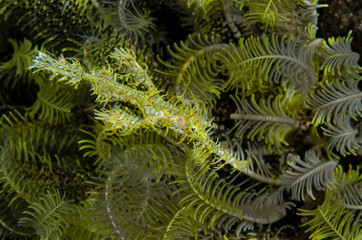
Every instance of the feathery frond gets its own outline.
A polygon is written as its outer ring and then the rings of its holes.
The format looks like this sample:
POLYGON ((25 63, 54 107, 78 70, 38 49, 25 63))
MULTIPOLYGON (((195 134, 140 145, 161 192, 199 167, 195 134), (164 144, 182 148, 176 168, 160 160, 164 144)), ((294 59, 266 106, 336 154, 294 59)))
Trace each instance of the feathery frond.
POLYGON ((321 50, 321 55, 323 58, 323 64, 321 68, 326 76, 330 74, 333 76, 341 76, 342 74, 346 77, 347 76, 357 77, 362 71, 362 68, 358 65, 359 55, 358 53, 352 51, 351 47, 352 37, 351 38, 352 31, 350 31, 346 37, 332 37, 328 39, 328 45, 325 41, 321 50))
POLYGON ((339 200, 342 200, 342 204, 347 208, 353 210, 362 210, 362 176, 360 173, 360 168, 352 169, 352 165, 349 165, 348 172, 344 172, 342 166, 338 165, 334 173, 335 179, 328 187, 329 191, 330 191, 337 195, 339 200))
POLYGON ((265 91, 265 87, 271 84, 278 84, 286 88, 294 89, 297 93, 301 93, 307 96, 316 83, 316 73, 310 64, 313 56, 313 52, 303 44, 300 44, 301 39, 296 39, 291 36, 278 37, 275 33, 269 38, 265 33, 260 37, 252 37, 240 39, 238 47, 232 44, 232 48, 225 49, 225 53, 221 54, 217 53, 217 57, 225 64, 225 68, 229 71, 230 76, 225 85, 227 89, 234 88, 241 88, 243 92, 259 89, 265 91))
MULTIPOLYGON (((24 216, 23 211, 28 207, 28 203, 23 199, 16 194, 6 189, 2 188, 0 192, 0 240, 16 239, 21 240, 25 238, 27 239, 34 235, 35 233, 34 229, 24 228, 26 227, 19 226, 18 222, 20 218, 24 216)), ((2 152, 5 150, 0 147, 0 160, 6 153, 2 152)))
POLYGON ((221 74, 221 69, 215 61, 213 57, 216 52, 223 52, 223 48, 227 48, 228 44, 218 43, 214 38, 203 37, 199 34, 196 40, 189 37, 188 44, 181 41, 179 45, 174 44, 175 51, 168 46, 168 50, 172 57, 172 61, 171 64, 160 59, 158 60, 167 68, 164 70, 156 70, 156 71, 171 79, 167 81, 172 81, 171 94, 174 92, 179 99, 187 104, 192 106, 195 105, 205 110, 209 104, 212 104, 215 100, 215 98, 220 96, 221 80, 218 75, 221 74))
POLYGON ((104 236, 96 232, 97 229, 92 226, 95 221, 92 217, 95 212, 94 211, 90 211, 88 207, 93 203, 92 199, 88 199, 85 201, 83 201, 81 205, 72 205, 75 209, 76 214, 73 214, 67 217, 68 226, 65 232, 62 236, 62 239, 67 240, 81 239, 84 240, 103 240, 104 236))
POLYGON ((102 235, 106 237, 114 237, 117 239, 144 239, 146 235, 150 234, 149 226, 155 224, 160 216, 155 207, 161 207, 159 203, 164 197, 162 191, 165 187, 164 183, 157 180, 161 174, 154 174, 153 169, 154 165, 148 168, 149 155, 144 152, 139 152, 133 153, 127 150, 112 155, 112 163, 105 163, 99 173, 99 177, 96 178, 90 183, 95 185, 95 189, 91 192, 92 197, 96 199, 94 205, 91 209, 96 211, 94 218, 96 218, 95 226, 102 235))
POLYGON ((277 14, 283 16, 278 19, 276 19, 275 24, 274 31, 281 35, 283 35, 287 32, 292 35, 300 37, 303 39, 318 40, 314 44, 323 40, 319 39, 316 39, 315 35, 317 28, 314 28, 312 32, 314 32, 312 39, 309 38, 308 35, 303 34, 304 29, 311 25, 316 26, 318 22, 318 8, 323 7, 327 7, 327 4, 319 4, 318 1, 302 1, 298 0, 286 1, 284 0, 283 3, 284 7, 279 8, 277 14))
POLYGON ((183 197, 180 202, 181 206, 185 206, 185 212, 199 222, 205 225, 210 229, 220 229, 226 232, 230 231, 235 227, 238 235, 245 226, 245 220, 262 224, 271 223, 278 220, 285 215, 286 209, 292 205, 288 202, 281 203, 282 198, 273 198, 263 190, 257 192, 252 188, 259 184, 248 186, 243 189, 239 186, 235 186, 232 182, 229 183, 219 177, 218 173, 210 168, 206 161, 199 167, 190 156, 187 160, 185 168, 185 176, 173 182, 179 185, 179 189, 173 192, 174 194, 181 193, 183 197))
POLYGON ((305 232, 312 232, 309 237, 313 240, 322 240, 330 238, 335 239, 348 240, 352 240, 361 239, 362 235, 362 227, 357 216, 343 206, 340 201, 336 201, 332 198, 332 194, 327 192, 325 199, 322 205, 317 206, 317 208, 313 210, 309 210, 299 209, 300 213, 297 214, 303 216, 313 217, 311 220, 301 226, 310 226, 305 232))
POLYGON ((0 119, 0 133, 8 137, 8 141, 9 147, 12 153, 12 157, 17 160, 23 162, 29 162, 29 156, 35 152, 43 153, 46 150, 50 152, 57 153, 64 151, 71 155, 72 144, 76 143, 76 138, 77 136, 67 131, 41 124, 39 121, 30 121, 27 114, 23 114, 17 111, 13 111, 6 114, 3 114, 0 119))
POLYGON ((277 180, 277 184, 283 186, 292 193, 292 198, 298 201, 303 200, 304 202, 304 196, 305 192, 312 198, 314 199, 313 191, 313 187, 318 190, 324 189, 326 185, 330 183, 333 179, 333 172, 337 164, 337 161, 332 160, 324 162, 320 159, 320 153, 313 151, 309 151, 305 153, 304 160, 302 160, 297 156, 293 158, 295 159, 287 164, 292 168, 293 172, 288 170, 277 180))
POLYGON ((196 11, 196 10, 201 9, 203 15, 202 16, 205 20, 209 20, 211 16, 217 12, 218 11, 222 11, 222 1, 218 0, 186 0, 187 4, 189 8, 192 7, 194 8, 194 15, 196 11))
POLYGON ((52 192, 48 191, 46 195, 40 198, 38 202, 35 202, 30 205, 28 210, 24 212, 27 216, 25 216, 18 221, 21 226, 34 228, 37 234, 43 239, 59 239, 62 235, 68 226, 66 219, 67 215, 74 213, 74 207, 69 203, 72 201, 65 200, 65 194, 61 196, 58 189, 54 190, 52 192))
POLYGON ((357 123, 355 127, 352 126, 351 119, 349 115, 345 116, 344 115, 344 119, 338 118, 334 120, 336 126, 331 123, 327 125, 329 128, 322 127, 325 136, 327 136, 331 138, 329 142, 328 149, 329 150, 335 149, 339 152, 344 156, 349 153, 356 154, 355 150, 360 149, 362 142, 358 142, 357 138, 360 130, 358 129, 361 122, 357 123))
POLYGON ((362 116, 362 91, 359 90, 358 85, 359 80, 346 80, 348 81, 337 80, 334 82, 327 83, 322 85, 322 89, 317 91, 311 98, 308 104, 313 109, 314 115, 312 122, 316 126, 325 122, 330 122, 332 118, 334 122, 339 118, 343 119, 347 116, 349 116, 356 120, 356 118, 362 116))
MULTIPOLYGON (((235 99, 232 97, 237 106, 237 112, 230 115, 230 118, 238 121, 234 126, 235 130, 235 136, 241 138, 245 137, 251 140, 265 141, 269 148, 275 146, 278 150, 289 144, 285 141, 285 136, 298 126, 298 121, 290 117, 288 106, 289 100, 281 95, 274 97, 270 97, 266 100, 262 98, 258 104, 252 94, 250 101, 235 99)), ((296 109, 290 109, 290 112, 298 110, 296 109)))
POLYGON ((216 223, 224 222, 223 228, 227 231, 236 223, 240 222, 242 218, 241 206, 246 197, 253 194, 248 194, 219 178, 217 173, 212 171, 206 161, 202 166, 197 167, 193 158, 193 156, 189 156, 186 162, 185 169, 185 175, 174 182, 180 187, 173 194, 181 193, 183 197, 180 202, 181 206, 185 206, 185 213, 189 215, 197 221, 211 229, 214 229, 216 223))
POLYGON ((4 83, 5 88, 10 85, 12 89, 17 85, 19 81, 27 80, 26 78, 30 73, 27 68, 32 64, 32 60, 35 56, 38 50, 38 47, 32 45, 32 42, 25 38, 24 38, 23 42, 16 41, 15 39, 8 39, 14 49, 14 51, 9 61, 0 64, 0 78, 5 78, 4 83))
POLYGON ((96 157, 95 165, 104 161, 110 161, 112 154, 112 148, 118 144, 118 140, 116 135, 107 133, 107 130, 103 124, 98 121, 94 120, 94 124, 90 126, 87 126, 79 130, 86 135, 78 142, 80 151, 84 151, 83 157, 96 157))
POLYGON ((29 116, 33 117, 37 116, 37 119, 44 120, 49 123, 57 125, 58 124, 63 123, 70 119, 70 113, 75 104, 73 100, 72 92, 74 90, 65 85, 55 82, 46 82, 41 77, 36 81, 39 86, 39 91, 37 94, 37 100, 32 106, 27 109, 29 112, 29 116))
POLYGON ((248 13, 246 13, 245 17, 247 21, 246 25, 252 25, 260 22, 265 29, 265 31, 269 28, 273 29, 277 21, 282 21, 286 19, 286 17, 279 13, 281 12, 286 12, 290 11, 290 8, 296 4, 294 0, 293 1, 287 0, 256 0, 252 1, 248 1, 247 5, 249 9, 248 13))
POLYGON ((98 17, 98 15, 94 9, 94 5, 92 0, 77 0, 73 1, 67 0, 52 0, 50 4, 43 6, 46 2, 35 0, 23 0, 19 1, 2 1, 0 7, 0 12, 4 19, 12 24, 12 28, 17 29, 27 36, 31 36, 32 40, 40 43, 48 48, 58 52, 64 45, 68 37, 74 36, 78 32, 86 31, 90 26, 90 19, 94 19, 98 17))
POLYGON ((0 119, 0 135, 6 137, 6 142, 2 143, 4 148, 9 149, 9 157, 0 162, 0 180, 3 184, 4 189, 9 189, 20 197, 29 202, 33 202, 38 196, 39 192, 52 188, 67 188, 72 197, 78 197, 83 193, 85 185, 80 179, 87 170, 83 168, 86 166, 81 164, 73 146, 76 144, 77 134, 74 133, 72 128, 64 129, 52 126, 39 121, 31 121, 27 116, 15 111, 3 115, 0 119), (70 177, 74 178, 72 182, 64 181, 70 177), (75 170, 78 172, 77 176, 73 176, 75 170))
POLYGON ((190 238, 191 237, 196 237, 198 233, 198 231, 202 229, 203 225, 192 218, 192 216, 186 214, 185 207, 183 207, 177 210, 170 220, 163 237, 164 240, 177 240, 181 239, 186 240, 190 238))
MULTIPOLYGON (((30 174, 35 174, 39 175, 39 170, 35 164, 30 164, 29 162, 21 163, 18 159, 14 159, 11 155, 13 154, 10 150, 8 145, 0 147, 2 155, 0 158, 0 181, 2 190, 7 189, 7 191, 16 193, 16 195, 12 201, 20 197, 29 202, 33 201, 37 198, 37 194, 45 188, 51 187, 51 185, 48 180, 42 183, 38 182, 36 177, 35 177, 30 174)), ((37 156, 27 156, 28 161, 37 161, 37 156)), ((30 155, 26 152, 25 154, 30 155)))
POLYGON ((261 224, 270 224, 279 220, 285 216, 288 208, 295 207, 294 203, 283 200, 283 188, 278 189, 274 190, 273 189, 263 190, 258 193, 258 196, 254 197, 243 209, 243 219, 261 224))
POLYGON ((105 2, 102 7, 103 14, 102 15, 109 23, 115 27, 124 38, 125 40, 130 42, 135 45, 143 44, 145 35, 152 30, 155 26, 153 22, 152 23, 153 19, 150 15, 150 11, 146 9, 141 9, 137 6, 135 4, 133 0, 119 0, 115 2, 105 2))

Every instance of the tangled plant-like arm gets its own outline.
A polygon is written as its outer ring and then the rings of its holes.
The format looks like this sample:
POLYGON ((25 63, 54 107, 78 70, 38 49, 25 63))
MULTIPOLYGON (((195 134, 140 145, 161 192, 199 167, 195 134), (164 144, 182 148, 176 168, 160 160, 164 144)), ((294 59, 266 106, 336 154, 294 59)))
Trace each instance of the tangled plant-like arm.
POLYGON ((199 114, 193 109, 184 106, 180 106, 164 100, 155 86, 147 73, 147 69, 142 67, 136 60, 134 53, 128 49, 117 49, 112 56, 118 60, 121 67, 125 69, 125 74, 113 73, 113 69, 92 69, 89 74, 77 60, 68 60, 62 57, 55 59, 45 53, 39 52, 39 54, 35 59, 32 68, 36 68, 36 71, 47 70, 53 73, 51 80, 57 76, 61 76, 58 81, 63 81, 76 87, 82 81, 90 82, 92 92, 98 96, 96 101, 105 103, 117 101, 134 105, 142 112, 141 116, 133 116, 130 122, 130 114, 122 114, 121 111, 117 112, 102 109, 96 113, 99 119, 109 124, 112 129, 125 129, 134 127, 139 128, 151 128, 157 131, 163 128, 166 132, 170 130, 179 136, 179 142, 186 140, 192 141, 194 146, 200 147, 207 150, 209 154, 214 154, 218 160, 223 160, 237 169, 242 170, 246 168, 246 162, 235 158, 232 154, 225 150, 217 143, 210 138, 209 133, 209 127, 212 121, 199 114), (122 84, 122 78, 130 78, 134 79, 137 85, 142 85, 147 91, 140 90, 130 85, 122 84))

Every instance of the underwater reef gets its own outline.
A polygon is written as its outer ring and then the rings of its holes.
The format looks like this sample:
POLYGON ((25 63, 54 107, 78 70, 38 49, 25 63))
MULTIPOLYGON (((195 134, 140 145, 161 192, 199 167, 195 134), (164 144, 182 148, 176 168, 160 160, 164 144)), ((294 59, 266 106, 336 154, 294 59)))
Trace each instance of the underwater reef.
POLYGON ((0 8, 0 239, 67 239, 71 240, 124 239, 218 239, 222 240, 243 239, 345 239, 353 240, 362 239, 362 178, 361 174, 362 152, 362 71, 359 54, 361 42, 355 41, 354 36, 362 40, 362 13, 353 1, 274 0, 1 0, 0 8))

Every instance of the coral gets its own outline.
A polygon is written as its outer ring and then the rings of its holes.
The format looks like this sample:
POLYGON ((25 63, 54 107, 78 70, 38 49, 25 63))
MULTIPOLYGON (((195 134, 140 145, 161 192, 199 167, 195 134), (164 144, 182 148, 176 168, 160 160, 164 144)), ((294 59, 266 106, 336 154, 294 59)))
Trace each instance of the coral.
POLYGON ((340 238, 353 240, 361 238, 362 182, 360 173, 362 156, 362 114, 361 68, 358 64, 359 54, 351 49, 353 31, 348 31, 342 36, 323 38, 318 36, 318 11, 329 7, 314 0, 150 0, 52 0, 50 5, 47 1, 21 0, 0 2, 1 39, 0 80, 0 233, 1 239, 303 239, 297 232, 303 232, 312 239, 340 238))

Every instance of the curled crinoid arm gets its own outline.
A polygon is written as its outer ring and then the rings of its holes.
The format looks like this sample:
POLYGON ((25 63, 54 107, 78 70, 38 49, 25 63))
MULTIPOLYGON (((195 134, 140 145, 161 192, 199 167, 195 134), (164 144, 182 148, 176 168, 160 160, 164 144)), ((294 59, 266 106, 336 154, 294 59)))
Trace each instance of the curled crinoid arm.
POLYGON ((198 33, 197 37, 190 35, 186 42, 181 41, 179 44, 175 44, 172 48, 168 45, 168 51, 172 58, 171 62, 165 61, 159 58, 159 62, 162 64, 164 69, 156 69, 156 71, 168 78, 167 84, 172 85, 171 92, 177 96, 178 100, 190 106, 195 106, 206 112, 209 107, 220 97, 222 82, 220 77, 222 70, 220 64, 215 61, 214 56, 216 52, 224 52, 224 48, 230 47, 229 44, 221 43, 216 39, 212 37, 204 36, 198 33))
POLYGON ((124 40, 136 46, 141 45, 146 42, 145 36, 147 36, 154 27, 153 19, 150 15, 150 11, 146 9, 138 7, 134 2, 134 0, 118 0, 116 1, 102 1, 104 3, 102 7, 103 15, 102 17, 121 35, 124 40))

